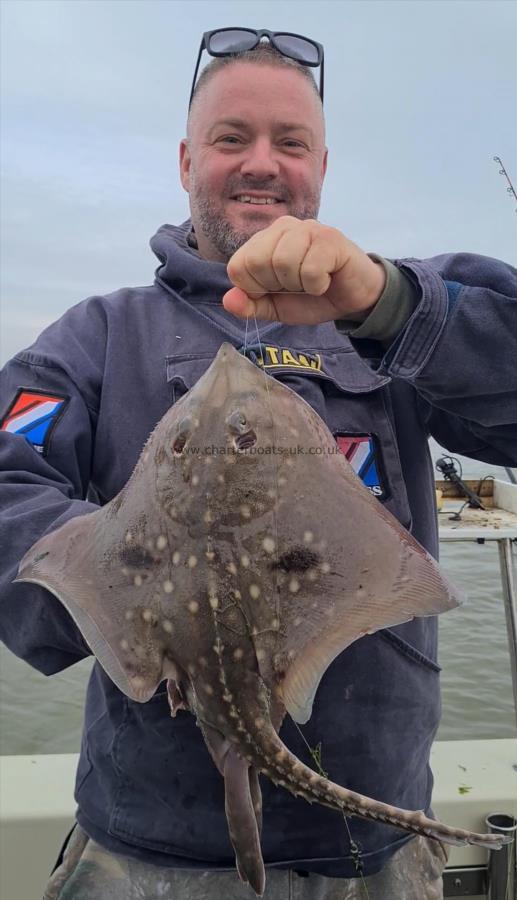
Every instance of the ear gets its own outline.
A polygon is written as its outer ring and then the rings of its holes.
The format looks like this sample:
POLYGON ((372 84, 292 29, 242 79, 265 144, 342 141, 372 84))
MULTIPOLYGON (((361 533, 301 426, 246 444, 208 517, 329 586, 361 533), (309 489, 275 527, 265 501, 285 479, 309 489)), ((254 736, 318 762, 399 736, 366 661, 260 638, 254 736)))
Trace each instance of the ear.
POLYGON ((182 185, 186 192, 189 192, 189 180, 191 160, 190 152, 187 138, 181 140, 179 147, 179 155, 180 177, 182 185))
POLYGON ((325 148, 323 160, 322 162, 321 177, 322 182, 325 177, 327 169, 328 157, 328 148, 325 148))

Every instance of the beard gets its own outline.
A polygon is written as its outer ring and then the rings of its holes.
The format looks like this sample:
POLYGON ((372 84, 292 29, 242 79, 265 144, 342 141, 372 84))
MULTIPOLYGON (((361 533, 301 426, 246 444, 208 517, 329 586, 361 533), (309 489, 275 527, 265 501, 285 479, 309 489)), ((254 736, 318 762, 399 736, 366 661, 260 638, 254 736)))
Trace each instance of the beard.
MULTIPOLYGON (((235 252, 249 240, 253 235, 268 226, 264 223, 264 217, 258 206, 256 217, 251 214, 249 223, 245 230, 238 230, 228 219, 220 202, 211 198, 205 188, 199 183, 195 175, 191 170, 190 202, 192 218, 196 229, 200 228, 203 234, 215 250, 220 261, 228 262, 235 252), (252 221, 256 218, 256 224, 252 221)), ((316 219, 319 211, 321 188, 305 194, 302 203, 294 203, 286 194, 286 190, 269 183, 258 183, 241 185, 228 192, 228 197, 240 194, 245 194, 249 191, 267 191, 281 195, 286 209, 285 214, 300 219, 316 219)))

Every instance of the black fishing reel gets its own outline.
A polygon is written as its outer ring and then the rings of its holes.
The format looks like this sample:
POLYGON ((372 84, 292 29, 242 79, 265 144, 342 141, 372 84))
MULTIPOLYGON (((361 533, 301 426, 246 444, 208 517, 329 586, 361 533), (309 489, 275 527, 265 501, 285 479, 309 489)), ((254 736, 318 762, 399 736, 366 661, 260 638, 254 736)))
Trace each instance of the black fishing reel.
POLYGON ((470 508, 485 509, 479 496, 475 493, 466 485, 462 479, 461 465, 459 473, 456 466, 456 462, 455 458, 449 456, 445 456, 438 459, 435 464, 437 469, 442 474, 443 478, 455 484, 463 493, 468 498, 466 503, 470 508))

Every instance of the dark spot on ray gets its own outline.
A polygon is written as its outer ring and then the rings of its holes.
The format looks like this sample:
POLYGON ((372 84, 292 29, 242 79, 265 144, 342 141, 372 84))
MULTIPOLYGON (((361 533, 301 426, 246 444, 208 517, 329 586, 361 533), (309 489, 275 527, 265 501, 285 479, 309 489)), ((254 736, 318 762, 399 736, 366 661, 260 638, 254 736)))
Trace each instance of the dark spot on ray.
MULTIPOLYGON (((126 674, 130 677, 134 677, 140 675, 140 669, 137 664, 133 663, 129 659, 124 662, 124 667, 126 674)), ((132 648, 129 649, 132 651, 132 648)))
POLYGON ((150 568, 154 566, 158 560, 153 554, 143 547, 136 545, 124 545, 120 552, 120 560, 121 564, 127 566, 139 569, 144 568, 150 568))
POLYGON ((236 450, 240 451, 244 451, 249 449, 255 445, 257 441, 257 437, 255 432, 251 429, 242 434, 237 436, 234 440, 234 446, 236 450))
POLYGON ((302 572, 317 565, 320 561, 320 555, 313 550, 303 546, 298 546, 286 552, 270 565, 272 569, 279 569, 286 572, 291 572, 295 571, 302 572))
POLYGON ((43 559, 47 557, 49 554, 49 550, 45 552, 41 553, 36 556, 33 561, 33 565, 39 562, 43 559))
POLYGON ((275 681, 280 682, 285 674, 285 673, 289 667, 290 662, 288 657, 287 652, 283 651, 283 652, 275 654, 273 658, 273 665, 275 681))

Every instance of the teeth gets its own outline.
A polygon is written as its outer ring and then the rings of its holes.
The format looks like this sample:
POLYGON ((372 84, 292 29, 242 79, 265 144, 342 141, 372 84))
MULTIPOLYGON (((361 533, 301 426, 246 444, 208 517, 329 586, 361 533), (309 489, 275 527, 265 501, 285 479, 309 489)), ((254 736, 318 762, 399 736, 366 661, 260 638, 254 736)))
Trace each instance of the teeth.
POLYGON ((274 198, 253 198, 248 195, 242 195, 235 198, 237 201, 242 202, 263 205, 270 205, 279 202, 274 198))

